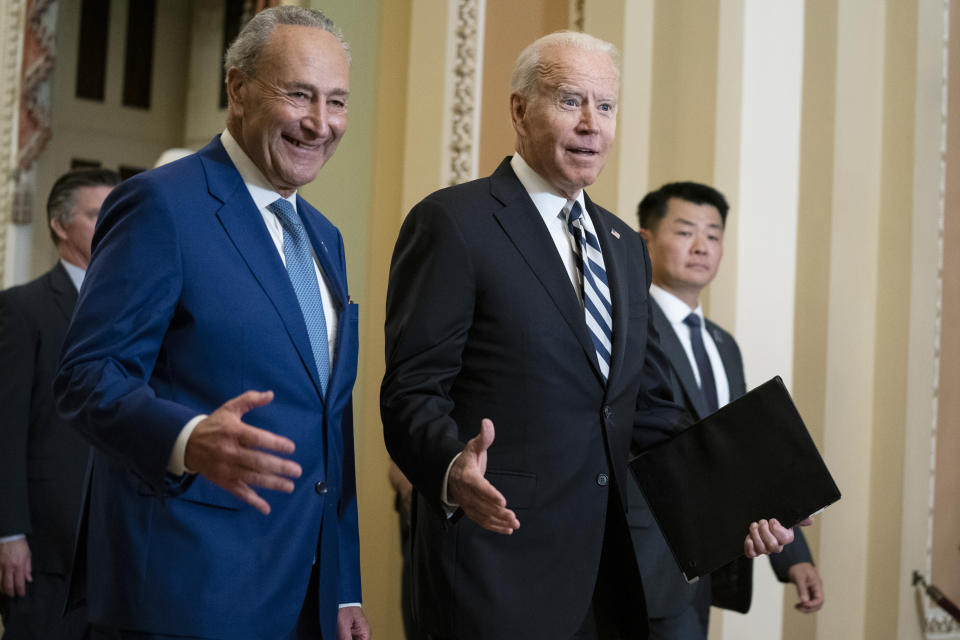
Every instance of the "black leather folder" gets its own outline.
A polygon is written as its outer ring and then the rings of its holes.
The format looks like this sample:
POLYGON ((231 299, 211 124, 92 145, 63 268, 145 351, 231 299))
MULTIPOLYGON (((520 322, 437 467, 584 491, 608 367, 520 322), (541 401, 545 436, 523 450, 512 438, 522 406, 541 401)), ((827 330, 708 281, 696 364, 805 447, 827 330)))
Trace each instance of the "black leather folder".
POLYGON ((776 376, 670 439, 653 447, 631 461, 631 468, 686 580, 692 581, 742 556, 744 540, 751 522, 772 518, 789 527, 838 500, 840 493, 807 430, 782 380, 776 376))

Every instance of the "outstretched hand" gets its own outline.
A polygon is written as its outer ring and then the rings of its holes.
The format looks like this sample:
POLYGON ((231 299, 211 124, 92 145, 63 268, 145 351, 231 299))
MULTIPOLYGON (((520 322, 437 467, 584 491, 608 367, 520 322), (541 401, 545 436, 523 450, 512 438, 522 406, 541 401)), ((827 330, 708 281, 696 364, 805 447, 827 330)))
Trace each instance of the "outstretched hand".
POLYGON ((302 472, 300 465, 291 460, 274 455, 263 450, 273 451, 288 455, 294 453, 295 445, 291 440, 268 431, 251 426, 242 421, 243 415, 252 409, 269 404, 273 398, 273 392, 248 391, 230 400, 197 424, 187 443, 184 458, 186 467, 248 503, 266 515, 270 513, 270 505, 251 487, 256 486, 291 494, 294 488, 291 478, 299 478, 302 472))
POLYGON ((448 498, 462 508, 466 516, 482 527, 496 533, 511 534, 521 525, 513 511, 506 507, 506 498, 484 476, 487 464, 487 451, 494 440, 494 426, 491 420, 483 419, 481 423, 481 432, 467 443, 466 447, 450 468, 447 487, 448 498))

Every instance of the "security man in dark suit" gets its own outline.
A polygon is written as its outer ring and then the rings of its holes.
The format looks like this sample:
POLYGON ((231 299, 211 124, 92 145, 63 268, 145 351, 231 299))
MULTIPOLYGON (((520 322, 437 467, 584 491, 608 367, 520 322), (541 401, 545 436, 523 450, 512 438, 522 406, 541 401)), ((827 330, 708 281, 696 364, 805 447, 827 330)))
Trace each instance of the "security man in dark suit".
MULTIPOLYGON (((747 392, 740 350, 733 336, 703 316, 699 294, 715 278, 723 252, 723 236, 728 205, 722 194, 708 185, 691 182, 669 183, 648 194, 639 205, 640 232, 649 247, 652 266, 651 309, 652 321, 669 364, 666 371, 675 400, 684 405, 693 417, 699 419, 747 392)), ((631 482, 628 494, 630 508, 628 517, 637 558, 645 581, 646 603, 650 617, 651 638, 666 640, 706 640, 710 604, 746 613, 750 606, 752 591, 752 561, 744 557, 691 585, 685 582, 636 484, 631 482)), ((823 604, 822 583, 800 528, 794 528, 795 540, 780 553, 770 556, 771 565, 780 581, 795 583, 799 597, 798 609, 805 612, 817 611, 823 604)))
POLYGON ((52 382, 65 334, 89 260, 95 222, 105 197, 119 181, 115 173, 104 168, 70 171, 55 182, 47 202, 48 224, 60 261, 44 275, 28 283, 0 292, 0 491, 0 608, 7 640, 31 638, 82 638, 86 626, 85 611, 77 610, 64 619, 65 577, 69 570, 89 447, 77 433, 65 426, 56 414, 52 392, 52 382))

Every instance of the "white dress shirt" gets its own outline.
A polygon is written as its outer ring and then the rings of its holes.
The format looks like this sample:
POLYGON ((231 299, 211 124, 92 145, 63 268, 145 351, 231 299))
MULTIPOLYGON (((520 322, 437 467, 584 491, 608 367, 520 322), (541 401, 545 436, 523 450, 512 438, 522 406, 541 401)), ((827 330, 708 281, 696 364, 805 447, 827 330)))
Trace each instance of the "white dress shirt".
POLYGON ((692 347, 691 338, 691 330, 683 321, 691 312, 696 313, 701 319, 700 333, 713 371, 716 387, 718 407, 726 405, 730 399, 729 385, 724 366, 715 342, 706 327, 701 304, 695 309, 691 309, 684 301, 657 285, 652 284, 650 290, 651 295, 661 308, 686 352, 689 362, 698 386, 702 385, 698 368, 692 347))
POLYGON ((85 275, 85 269, 73 264, 62 258, 59 261, 66 271, 71 281, 74 285, 77 291, 79 292, 85 275))
MULTIPOLYGON (((285 263, 285 257, 283 249, 283 229, 279 218, 266 207, 283 196, 276 192, 253 162, 240 147, 229 131, 225 130, 221 135, 221 141, 227 154, 239 173, 264 221, 281 259, 285 263)), ((322 299, 326 324, 331 366, 335 359, 338 317, 327 281, 314 254, 314 264, 322 299)), ((186 443, 197 424, 208 416, 201 414, 191 419, 184 427, 175 442, 168 465, 167 470, 176 476, 188 471, 184 462, 186 443)), ((286 198, 297 211, 296 192, 286 198)))

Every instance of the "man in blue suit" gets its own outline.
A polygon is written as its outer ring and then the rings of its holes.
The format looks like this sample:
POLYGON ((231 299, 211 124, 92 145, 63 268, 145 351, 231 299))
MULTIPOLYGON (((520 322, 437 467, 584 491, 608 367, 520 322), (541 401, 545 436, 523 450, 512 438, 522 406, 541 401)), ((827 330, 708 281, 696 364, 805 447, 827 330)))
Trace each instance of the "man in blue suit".
MULTIPOLYGON (((728 205, 722 194, 708 185, 691 182, 670 183, 648 194, 639 205, 640 232, 648 245, 652 267, 651 306, 652 321, 669 364, 666 371, 674 399, 699 420, 747 391, 740 351, 733 336, 703 316, 700 300, 701 291, 715 278, 723 252, 723 236, 728 205), (701 374, 695 331, 707 360, 702 364, 710 373, 701 374)), ((746 613, 750 606, 752 591, 752 561, 744 557, 691 585, 686 583, 636 483, 631 482, 628 494, 630 509, 628 516, 637 559, 645 581, 646 604, 650 617, 651 638, 662 640, 706 640, 710 604, 746 613)), ((794 583, 799 595, 798 609, 807 613, 819 610, 823 602, 822 583, 801 530, 794 527, 795 541, 769 559, 779 580, 794 583)))
POLYGON ((90 267, 66 341, 55 389, 60 413, 94 444, 84 523, 88 605, 95 638, 368 638, 370 631, 361 611, 351 398, 357 363, 357 308, 348 298, 343 242, 338 230, 295 192, 314 178, 332 154, 345 131, 350 56, 337 26, 319 11, 283 6, 259 13, 243 30, 226 55, 228 128, 198 153, 125 181, 106 202, 96 231, 90 267))

